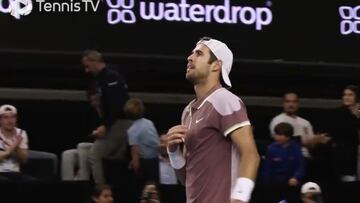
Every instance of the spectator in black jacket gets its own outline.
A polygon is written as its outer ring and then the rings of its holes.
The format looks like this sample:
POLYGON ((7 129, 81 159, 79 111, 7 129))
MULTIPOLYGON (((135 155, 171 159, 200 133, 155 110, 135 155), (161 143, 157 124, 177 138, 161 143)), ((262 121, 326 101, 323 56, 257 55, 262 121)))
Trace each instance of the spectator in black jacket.
POLYGON ((127 87, 127 85, 121 76, 116 70, 111 68, 104 62, 102 54, 95 50, 86 50, 83 55, 81 60, 86 72, 90 73, 95 76, 96 81, 101 104, 101 125, 92 132, 96 139, 90 153, 90 165, 95 183, 105 183, 102 162, 103 158, 108 158, 125 159, 127 144, 127 138, 126 131, 131 124, 131 121, 125 119, 123 108, 124 105, 129 98, 127 87))
POLYGON ((341 181, 347 182, 351 182, 357 180, 357 167, 358 149, 360 133, 360 114, 359 93, 358 87, 353 85, 349 85, 344 89, 342 98, 343 106, 337 109, 333 114, 335 124, 331 125, 332 129, 332 133, 333 139, 335 143, 335 166, 337 174, 341 181))

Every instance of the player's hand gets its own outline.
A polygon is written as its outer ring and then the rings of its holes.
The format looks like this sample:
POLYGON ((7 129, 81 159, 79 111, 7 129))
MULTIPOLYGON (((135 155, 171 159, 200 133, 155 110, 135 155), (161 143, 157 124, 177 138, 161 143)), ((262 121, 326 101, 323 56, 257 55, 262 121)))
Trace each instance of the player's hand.
POLYGON ((96 137, 97 138, 101 138, 105 137, 106 133, 106 127, 103 125, 99 126, 94 132, 94 133, 96 137))
POLYGON ((188 130, 186 126, 181 125, 177 125, 169 129, 168 133, 167 134, 167 146, 170 152, 173 152, 177 149, 178 145, 185 142, 186 134, 187 130, 188 130))
POLYGON ((298 185, 298 180, 295 178, 291 178, 291 180, 290 178, 288 182, 289 186, 294 186, 294 187, 298 185))

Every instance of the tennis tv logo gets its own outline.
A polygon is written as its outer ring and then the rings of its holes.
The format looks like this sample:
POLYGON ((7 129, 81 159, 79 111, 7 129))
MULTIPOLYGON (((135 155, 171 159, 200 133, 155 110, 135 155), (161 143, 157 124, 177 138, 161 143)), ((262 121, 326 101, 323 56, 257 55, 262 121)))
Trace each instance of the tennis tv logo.
POLYGON ((340 29, 341 34, 346 35, 347 35, 355 33, 356 34, 360 34, 360 6, 353 7, 347 6, 343 6, 339 7, 339 13, 341 18, 340 29))
MULTIPOLYGON (((98 9, 100 4, 103 0, 35 0, 34 2, 37 6, 39 13, 50 13, 48 12, 57 13, 68 13, 87 12, 91 12, 95 13, 98 9)), ((25 16, 30 14, 33 10, 33 5, 32 0, 0 0, 0 13, 9 13, 17 19, 20 19, 21 16, 25 16)))
POLYGON ((25 16, 29 14, 30 14, 33 9, 33 5, 31 0, 10 0, 4 1, 6 0, 0 0, 0 12, 5 13, 9 13, 14 17, 19 20, 21 16, 25 16))
POLYGON ((143 1, 138 1, 136 5, 135 0, 106 0, 109 9, 107 13, 107 20, 109 24, 116 24, 120 23, 127 24, 134 24, 139 19, 146 21, 162 21, 194 23, 208 23, 231 24, 255 25, 256 30, 261 30, 272 22, 273 16, 269 6, 260 7, 256 7, 232 5, 230 0, 223 0, 222 4, 210 5, 197 4, 193 3, 191 4, 186 1, 188 0, 180 0, 180 2, 173 2, 149 1, 151 0, 143 1), (135 9, 139 9, 137 13, 135 9))

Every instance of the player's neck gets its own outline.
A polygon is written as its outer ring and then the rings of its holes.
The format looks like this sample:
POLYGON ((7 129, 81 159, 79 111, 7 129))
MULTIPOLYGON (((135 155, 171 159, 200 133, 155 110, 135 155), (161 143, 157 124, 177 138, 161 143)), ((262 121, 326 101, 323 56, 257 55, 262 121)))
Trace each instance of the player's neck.
POLYGON ((202 98, 206 95, 211 91, 220 87, 221 87, 221 84, 218 82, 208 82, 204 83, 201 83, 194 85, 194 88, 197 100, 202 98))

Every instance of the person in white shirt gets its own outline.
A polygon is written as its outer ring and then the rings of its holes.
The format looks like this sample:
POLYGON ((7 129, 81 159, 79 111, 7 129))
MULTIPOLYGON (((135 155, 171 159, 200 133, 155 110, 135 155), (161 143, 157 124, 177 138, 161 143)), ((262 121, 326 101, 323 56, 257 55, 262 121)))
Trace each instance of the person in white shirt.
POLYGON ((20 164, 25 163, 28 158, 28 139, 26 131, 16 127, 17 121, 17 110, 14 106, 10 105, 2 105, 0 108, 0 181, 25 181, 34 180, 34 178, 21 173, 20 170, 20 164))
POLYGON ((284 122, 288 123, 292 125, 294 129, 294 136, 299 138, 303 147, 302 150, 304 157, 310 157, 309 148, 313 147, 315 144, 322 143, 327 143, 330 138, 324 133, 315 135, 313 131, 313 127, 309 121, 297 115, 299 107, 299 99, 297 93, 289 92, 283 95, 283 112, 272 119, 270 123, 270 130, 272 138, 274 134, 274 127, 278 124, 284 122))

